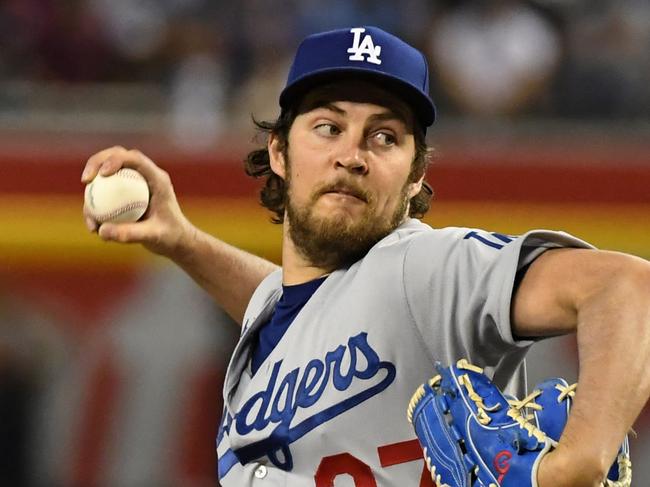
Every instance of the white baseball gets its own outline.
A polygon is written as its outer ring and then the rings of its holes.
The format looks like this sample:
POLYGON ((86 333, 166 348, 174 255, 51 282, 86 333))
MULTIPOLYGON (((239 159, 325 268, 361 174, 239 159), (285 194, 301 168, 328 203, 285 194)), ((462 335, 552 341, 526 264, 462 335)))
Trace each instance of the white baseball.
POLYGON ((135 222, 145 213, 149 200, 149 190, 146 180, 138 171, 128 168, 124 168, 111 175, 106 177, 98 175, 86 186, 84 195, 86 206, 92 218, 99 223, 112 222, 135 222))

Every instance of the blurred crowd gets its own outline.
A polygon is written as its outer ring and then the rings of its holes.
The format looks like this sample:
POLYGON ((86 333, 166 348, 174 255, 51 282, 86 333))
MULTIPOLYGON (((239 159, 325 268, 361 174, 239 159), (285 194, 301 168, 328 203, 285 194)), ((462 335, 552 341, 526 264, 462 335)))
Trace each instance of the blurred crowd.
POLYGON ((650 117, 650 2, 643 0, 330 0, 326 2, 311 0, 71 0, 1 0, 0 11, 0 83, 26 81, 38 84, 143 83, 159 87, 179 129, 217 131, 224 126, 249 126, 251 112, 261 118, 275 115, 277 93, 284 81, 290 55, 305 34, 324 29, 364 24, 376 25, 395 33, 423 50, 431 61, 433 97, 443 114, 480 116, 539 116, 585 119, 637 119, 650 117))

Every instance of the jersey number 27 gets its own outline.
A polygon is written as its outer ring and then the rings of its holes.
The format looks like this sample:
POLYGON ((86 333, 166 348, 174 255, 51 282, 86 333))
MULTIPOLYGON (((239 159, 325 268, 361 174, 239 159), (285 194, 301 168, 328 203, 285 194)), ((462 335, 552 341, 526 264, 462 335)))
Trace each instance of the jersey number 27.
MULTIPOLYGON (((335 478, 341 475, 347 474, 353 478, 355 487, 378 487, 370 466, 349 453, 342 453, 336 455, 325 457, 321 461, 315 475, 316 487, 333 487, 335 478)), ((424 462, 420 445, 417 439, 381 446, 377 450, 380 463, 383 468, 418 460, 424 462)), ((421 475, 419 487, 435 487, 435 486, 425 465, 421 475)))

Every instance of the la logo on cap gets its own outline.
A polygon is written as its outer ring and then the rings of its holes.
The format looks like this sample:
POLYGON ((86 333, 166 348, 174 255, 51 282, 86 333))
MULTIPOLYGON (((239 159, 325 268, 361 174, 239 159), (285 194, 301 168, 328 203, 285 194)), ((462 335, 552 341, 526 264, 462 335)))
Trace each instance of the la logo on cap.
POLYGON ((353 46, 346 51, 352 55, 348 57, 350 61, 366 61, 377 65, 381 64, 381 60, 379 58, 381 51, 381 46, 375 46, 372 39, 371 34, 366 34, 361 40, 361 34, 365 33, 365 28, 353 28, 349 31, 354 34, 353 46), (364 57, 365 54, 368 57, 364 57))

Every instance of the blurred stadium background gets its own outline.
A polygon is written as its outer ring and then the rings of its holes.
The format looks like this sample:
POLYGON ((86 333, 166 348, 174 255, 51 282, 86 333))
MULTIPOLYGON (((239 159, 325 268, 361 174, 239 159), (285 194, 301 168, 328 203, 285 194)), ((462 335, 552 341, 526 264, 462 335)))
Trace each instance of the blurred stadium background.
MULTIPOLYGON (((599 246, 650 258, 650 4, 645 0, 489 0, 447 1, 289 0, 5 0, 0 2, 0 486, 58 487, 215 486, 214 439, 221 408, 220 385, 237 332, 206 295, 175 268, 140 249, 102 243, 82 225, 80 171, 89 155, 112 144, 140 148, 171 173, 182 205, 195 223, 225 240, 278 262, 280 233, 257 203, 257 183, 243 176, 241 160, 254 141, 250 114, 262 119, 276 116, 276 99, 294 48, 303 34, 332 27, 373 24, 395 32, 426 52, 432 68, 432 94, 439 108, 439 122, 428 135, 438 154, 428 175, 437 195, 426 221, 435 226, 468 226, 515 234, 537 227, 566 230, 599 246)), ((576 347, 571 339, 554 339, 532 352, 531 380, 559 374, 575 378, 576 347)), ((650 415, 646 414, 636 426, 640 436, 632 442, 636 486, 650 481, 650 415)))

